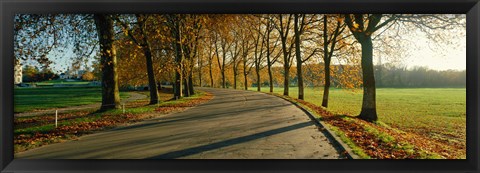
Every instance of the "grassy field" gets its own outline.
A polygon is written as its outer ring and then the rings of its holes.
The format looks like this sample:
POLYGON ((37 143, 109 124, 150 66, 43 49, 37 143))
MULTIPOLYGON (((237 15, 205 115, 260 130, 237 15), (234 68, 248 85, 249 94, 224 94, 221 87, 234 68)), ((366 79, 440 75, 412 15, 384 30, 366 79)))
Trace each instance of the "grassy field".
MULTIPOLYGON (((387 125, 404 131, 413 133, 437 140, 460 145, 465 145, 466 139, 466 88, 379 88, 377 91, 377 109, 379 120, 387 125)), ((362 101, 362 90, 353 90, 333 89, 330 90, 329 106, 327 110, 336 114, 344 115, 357 115, 360 113, 362 101)), ((305 88, 305 101, 318 105, 322 103, 323 88, 305 88)), ((296 98, 298 94, 298 88, 292 87, 290 90, 290 96, 296 98)), ((275 93, 283 94, 283 88, 274 88, 275 93)), ((268 92, 269 88, 262 88, 262 92, 268 92)), ((256 90, 256 88, 250 88, 250 90, 256 90)))
POLYGON ((83 84, 87 84, 91 82, 85 81, 68 81, 60 79, 56 80, 51 80, 47 81, 37 82, 37 84, 75 84, 79 85, 78 84, 82 85, 83 84))
MULTIPOLYGON (((14 112, 26 112, 35 110, 56 108, 81 105, 97 103, 101 102, 101 87, 62 87, 64 88, 56 87, 50 87, 46 88, 15 88, 14 92, 14 112)), ((128 95, 125 93, 120 93, 120 96, 124 98, 128 95)))

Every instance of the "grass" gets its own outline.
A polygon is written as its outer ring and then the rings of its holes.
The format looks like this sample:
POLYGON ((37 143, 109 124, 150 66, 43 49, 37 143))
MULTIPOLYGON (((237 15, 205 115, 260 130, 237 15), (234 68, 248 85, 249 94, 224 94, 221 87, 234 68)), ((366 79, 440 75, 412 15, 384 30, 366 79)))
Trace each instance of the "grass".
MULTIPOLYGON (((466 88, 379 88, 377 91, 377 111, 379 118, 377 125, 396 131, 408 132, 440 142, 451 146, 455 146, 457 150, 465 152, 466 142, 466 88)), ((361 89, 349 90, 331 88, 330 93, 328 111, 338 115, 350 115, 354 116, 358 115, 361 109, 363 91, 361 89)), ((316 105, 321 105, 323 96, 323 88, 305 88, 305 101, 312 103, 316 105)), ((382 140, 387 142, 393 138, 384 134, 375 134, 382 140)), ((289 91, 291 96, 294 98, 298 95, 298 88, 292 87, 289 91)), ((283 88, 274 88, 274 93, 283 94, 283 88)), ((428 158, 437 158, 433 155, 424 155, 428 158)), ((262 92, 268 92, 269 88, 262 88, 262 92)), ((371 130, 371 134, 376 132, 371 129, 365 128, 371 130)), ((252 88, 249 90, 256 90, 256 88, 252 88)))
POLYGON ((371 159, 371 157, 367 154, 349 138, 345 135, 345 133, 339 129, 333 126, 329 126, 334 132, 335 133, 340 137, 343 142, 351 148, 353 153, 360 157, 362 159, 371 159))
MULTIPOLYGON (((38 132, 39 133, 47 133, 55 129, 55 124, 44 124, 46 125, 32 126, 33 127, 22 128, 14 130, 14 134, 16 135, 23 134, 33 134, 38 132)), ((97 114, 96 114, 88 116, 76 118, 74 119, 60 121, 58 122, 58 126, 68 126, 76 123, 87 122, 93 122, 101 118, 101 115, 97 114)))
POLYGON ((85 81, 68 81, 60 79, 56 80, 51 80, 39 82, 35 83, 38 85, 45 85, 52 84, 50 85, 57 84, 66 84, 81 85, 88 84, 91 82, 85 81))
MULTIPOLYGON (((37 110, 66 107, 98 103, 101 103, 101 87, 49 87, 47 88, 15 88, 14 93, 14 112, 20 113, 21 112, 27 112, 37 110)), ((120 95, 124 99, 128 94, 121 92, 120 95)))

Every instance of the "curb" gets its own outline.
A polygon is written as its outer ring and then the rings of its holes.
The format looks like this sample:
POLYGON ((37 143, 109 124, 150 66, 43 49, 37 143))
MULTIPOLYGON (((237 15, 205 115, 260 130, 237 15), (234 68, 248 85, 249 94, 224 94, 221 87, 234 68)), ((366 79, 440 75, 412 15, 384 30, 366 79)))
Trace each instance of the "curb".
POLYGON ((345 154, 348 159, 361 159, 359 156, 352 152, 354 151, 338 137, 324 122, 320 121, 316 118, 315 117, 313 113, 306 109, 301 105, 297 103, 280 96, 269 94, 283 99, 293 104, 306 113, 319 129, 319 131, 320 131, 325 134, 327 138, 331 139, 332 143, 334 143, 334 145, 338 146, 340 150, 340 154, 345 154))

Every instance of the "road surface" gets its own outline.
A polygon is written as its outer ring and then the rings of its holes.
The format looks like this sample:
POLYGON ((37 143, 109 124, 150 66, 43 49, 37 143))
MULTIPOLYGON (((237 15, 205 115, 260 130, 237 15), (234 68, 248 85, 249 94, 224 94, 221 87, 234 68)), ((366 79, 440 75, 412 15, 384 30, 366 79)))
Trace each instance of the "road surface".
POLYGON ((92 159, 177 159, 181 158, 202 159, 334 159, 343 158, 325 136, 318 130, 305 113, 289 102, 277 97, 257 92, 236 90, 203 88, 214 95, 213 99, 206 103, 179 113, 162 116, 130 126, 122 127, 82 137, 78 140, 50 145, 16 154, 15 158, 92 159))

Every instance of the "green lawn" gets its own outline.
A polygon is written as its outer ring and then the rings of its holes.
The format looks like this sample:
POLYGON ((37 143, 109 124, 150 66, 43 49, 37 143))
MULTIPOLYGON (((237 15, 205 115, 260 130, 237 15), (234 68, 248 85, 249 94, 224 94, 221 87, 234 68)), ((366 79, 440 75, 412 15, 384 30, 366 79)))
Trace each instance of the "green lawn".
POLYGON ((39 83, 40 85, 43 84, 74 84, 79 85, 88 84, 91 82, 85 81, 68 81, 60 79, 56 80, 52 80, 39 82, 35 83, 38 85, 39 83))
MULTIPOLYGON (((449 140, 464 143, 466 139, 466 88, 379 88, 377 91, 377 112, 379 117, 379 121, 383 122, 390 126, 398 128, 405 131, 412 132, 433 138, 443 140, 449 140)), ((342 114, 357 115, 360 113, 363 93, 361 89, 352 90, 336 89, 332 88, 330 91, 329 106, 327 110, 337 114, 342 114)), ((305 100, 317 105, 321 105, 323 96, 323 88, 305 88, 305 100)), ((291 97, 297 98, 298 94, 298 88, 292 87, 289 91, 291 97)), ((274 88, 275 93, 283 94, 283 88, 274 88)), ((263 87, 262 92, 268 92, 269 88, 263 87)), ((256 88, 249 89, 256 91, 256 88)))
MULTIPOLYGON (((35 110, 65 107, 97 103, 101 102, 101 87, 49 87, 43 88, 15 88, 14 93, 14 112, 26 112, 35 110)), ((120 97, 125 97, 128 95, 125 93, 120 93, 120 97)))

